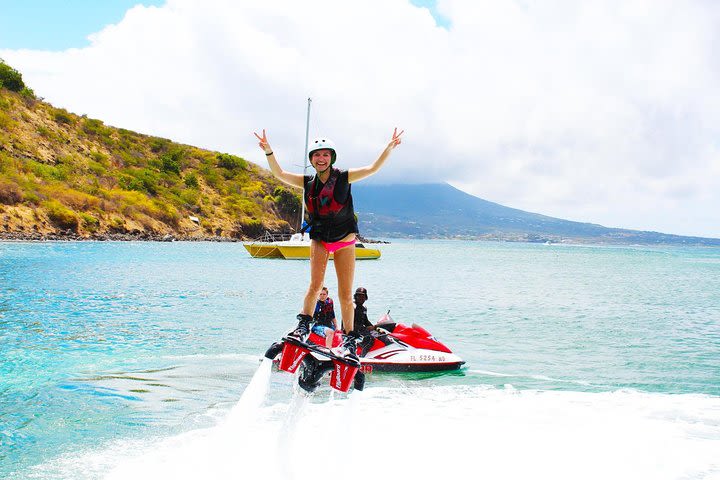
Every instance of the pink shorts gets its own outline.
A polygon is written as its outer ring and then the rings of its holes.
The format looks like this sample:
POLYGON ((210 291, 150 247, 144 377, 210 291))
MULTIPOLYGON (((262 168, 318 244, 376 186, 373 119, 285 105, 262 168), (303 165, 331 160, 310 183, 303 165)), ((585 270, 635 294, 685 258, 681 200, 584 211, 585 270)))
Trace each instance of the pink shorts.
POLYGON ((356 239, 352 239, 354 240, 343 242, 327 242, 321 241, 323 246, 329 254, 332 254, 338 250, 345 247, 356 244, 356 239))

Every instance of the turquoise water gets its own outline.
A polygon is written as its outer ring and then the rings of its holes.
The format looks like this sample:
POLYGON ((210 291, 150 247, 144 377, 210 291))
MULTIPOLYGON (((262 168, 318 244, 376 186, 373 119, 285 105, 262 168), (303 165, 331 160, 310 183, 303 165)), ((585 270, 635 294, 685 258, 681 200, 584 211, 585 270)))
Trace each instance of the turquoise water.
MULTIPOLYGON (((256 370, 263 351, 291 327, 309 276, 307 262, 251 259, 239 243, 86 243, 0 243, 0 478, 102 478, 116 465, 119 450, 128 455, 155 442, 218 425, 241 395, 256 370)), ((615 400, 619 412, 638 422, 646 417, 629 415, 636 404, 656 408, 653 419, 671 410, 659 428, 677 428, 677 417, 704 431, 697 438, 691 429, 676 438, 714 448, 720 443, 720 250, 665 247, 591 247, 448 241, 413 241, 383 246, 382 260, 358 262, 355 283, 369 289, 369 317, 376 318, 389 309, 395 321, 422 324, 468 362, 459 374, 435 376, 373 375, 368 382, 368 404, 382 409, 386 402, 407 402, 407 410, 442 407, 448 423, 465 410, 469 419, 477 409, 499 407, 522 397, 521 412, 552 405, 538 415, 591 404, 590 410, 576 410, 593 421, 615 400), (444 408, 451 397, 458 410, 444 408), (544 401, 532 400, 539 391, 544 401)), ((269 419, 276 414, 271 405, 290 405, 291 381, 276 373, 267 399, 269 419)), ((711 462, 694 472, 680 460, 674 465, 682 478, 709 478, 720 473, 720 465, 711 462)), ((339 400, 327 392, 320 392, 309 409, 339 400)), ((332 266, 326 279, 332 295, 337 290, 332 266)))

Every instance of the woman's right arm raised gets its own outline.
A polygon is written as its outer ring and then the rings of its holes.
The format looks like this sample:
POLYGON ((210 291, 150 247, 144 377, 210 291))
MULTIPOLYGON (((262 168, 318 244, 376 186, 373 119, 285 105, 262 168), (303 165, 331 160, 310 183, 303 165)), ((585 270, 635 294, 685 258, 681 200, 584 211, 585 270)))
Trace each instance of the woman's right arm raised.
POLYGON ((254 135, 260 140, 259 145, 266 155, 270 169, 274 176, 283 182, 291 186, 299 188, 303 188, 304 184, 304 177, 303 175, 287 172, 282 169, 277 161, 266 137, 265 128, 262 132, 262 137, 254 132, 254 135))

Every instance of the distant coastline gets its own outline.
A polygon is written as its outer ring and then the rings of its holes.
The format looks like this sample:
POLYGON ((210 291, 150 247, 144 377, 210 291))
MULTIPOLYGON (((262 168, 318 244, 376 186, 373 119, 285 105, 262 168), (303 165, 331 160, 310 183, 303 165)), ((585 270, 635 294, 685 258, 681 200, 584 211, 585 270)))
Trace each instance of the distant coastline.
MULTIPOLYGON (((446 241, 498 242, 574 246, 625 246, 660 247, 665 246, 703 248, 720 248, 720 239, 713 243, 711 239, 703 239, 705 243, 695 242, 662 241, 648 242, 611 241, 606 239, 588 238, 567 238, 534 236, 530 238, 524 235, 500 235, 496 234, 483 236, 425 236, 391 235, 382 237, 411 242, 415 240, 429 241, 433 240, 446 241)), ((96 234, 85 236, 72 232, 43 234, 39 233, 0 232, 0 242, 140 242, 199 242, 230 243, 259 241, 257 239, 217 236, 170 234, 155 234, 148 232, 96 234)), ((391 241, 360 236, 360 242, 370 244, 391 244, 391 241)))

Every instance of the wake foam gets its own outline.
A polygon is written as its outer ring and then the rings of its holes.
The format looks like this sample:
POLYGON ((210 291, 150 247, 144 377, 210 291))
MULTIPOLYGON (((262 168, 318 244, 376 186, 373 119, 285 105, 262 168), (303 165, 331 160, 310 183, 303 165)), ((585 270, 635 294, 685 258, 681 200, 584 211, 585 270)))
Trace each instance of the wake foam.
MULTIPOLYGON (((300 395, 269 405, 258 402, 260 387, 253 391, 249 385, 240 402, 220 425, 168 438, 133 456, 115 446, 95 453, 93 458, 123 455, 121 464, 106 476, 111 479, 208 478, 318 479, 318 474, 342 473, 343 479, 367 479, 370 471, 382 478, 453 479, 489 478, 498 479, 550 478, 555 479, 720 479, 720 397, 697 395, 670 395, 624 391, 597 393, 505 389, 477 386, 417 388, 372 388, 318 403, 300 395)), ((265 376, 262 365, 251 384, 265 376)), ((75 471, 82 470, 81 457, 76 458, 75 471)))

